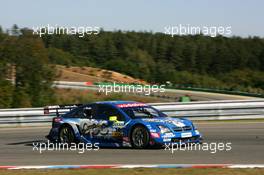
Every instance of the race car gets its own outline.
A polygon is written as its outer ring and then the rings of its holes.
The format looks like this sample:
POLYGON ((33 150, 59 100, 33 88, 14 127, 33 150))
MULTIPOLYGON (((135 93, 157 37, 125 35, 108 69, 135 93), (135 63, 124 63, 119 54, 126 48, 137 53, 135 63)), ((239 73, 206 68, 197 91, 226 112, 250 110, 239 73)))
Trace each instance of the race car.
POLYGON ((176 143, 199 143, 202 137, 199 132, 190 120, 182 118, 169 117, 164 113, 149 105, 143 103, 132 101, 103 101, 89 104, 64 106, 50 107, 44 109, 46 114, 50 113, 50 111, 55 110, 57 115, 52 121, 52 127, 47 137, 50 141, 66 143, 77 143, 81 142, 88 143, 98 143, 100 147, 122 147, 145 148, 157 146, 164 146, 165 144, 176 143), (71 110, 61 115, 59 111, 64 111, 68 109, 71 110))

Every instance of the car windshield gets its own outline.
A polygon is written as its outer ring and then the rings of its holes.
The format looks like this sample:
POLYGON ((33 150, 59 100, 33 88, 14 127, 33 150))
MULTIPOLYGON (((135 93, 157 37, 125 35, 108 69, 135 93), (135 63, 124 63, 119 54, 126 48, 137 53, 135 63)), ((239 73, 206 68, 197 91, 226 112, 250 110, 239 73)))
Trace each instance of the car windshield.
POLYGON ((123 111, 129 116, 134 119, 137 118, 152 118, 163 117, 167 117, 167 115, 149 106, 142 106, 138 107, 130 107, 122 108, 123 111))

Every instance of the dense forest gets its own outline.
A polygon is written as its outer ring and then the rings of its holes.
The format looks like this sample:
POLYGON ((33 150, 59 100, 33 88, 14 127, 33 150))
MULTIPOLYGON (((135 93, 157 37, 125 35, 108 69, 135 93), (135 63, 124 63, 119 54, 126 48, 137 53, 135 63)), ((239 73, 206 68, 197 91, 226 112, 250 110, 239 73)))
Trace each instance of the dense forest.
POLYGON ((167 81, 184 86, 215 88, 235 89, 244 91, 257 92, 264 88, 264 81, 263 77, 264 65, 264 39, 256 37, 250 38, 243 38, 237 37, 227 38, 222 36, 212 37, 200 35, 192 36, 175 36, 173 37, 159 33, 122 32, 122 31, 109 32, 101 31, 99 35, 81 37, 70 35, 47 35, 42 38, 46 48, 48 48, 50 61, 57 64, 85 66, 86 65, 104 68, 117 71, 155 83, 163 83, 167 81))
POLYGON ((69 66, 88 66, 104 68, 120 72, 132 76, 136 78, 140 78, 152 83, 163 83, 170 81, 174 86, 189 87, 199 87, 219 89, 234 90, 256 93, 264 93, 264 39, 257 37, 249 37, 247 38, 235 37, 228 38, 223 36, 212 37, 201 35, 175 36, 173 37, 160 33, 124 31, 114 31, 110 32, 101 30, 98 35, 85 35, 83 38, 78 35, 68 35, 64 34, 56 35, 45 35, 41 37, 32 34, 32 31, 28 29, 20 29, 15 25, 8 34, 0 28, 0 107, 14 106, 12 107, 22 106, 26 103, 32 106, 38 106, 53 102, 52 91, 50 87, 54 76, 54 71, 51 65, 58 64, 69 66), (13 83, 6 78, 8 71, 12 70, 12 65, 14 67, 16 76, 15 83, 13 83))

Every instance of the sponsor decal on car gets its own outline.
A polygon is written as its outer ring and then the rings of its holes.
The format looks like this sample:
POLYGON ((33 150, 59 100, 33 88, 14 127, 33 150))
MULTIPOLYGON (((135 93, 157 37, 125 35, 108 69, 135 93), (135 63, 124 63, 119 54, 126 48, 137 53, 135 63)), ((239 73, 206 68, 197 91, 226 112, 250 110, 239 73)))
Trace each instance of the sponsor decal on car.
POLYGON ((143 121, 148 122, 165 122, 167 120, 156 119, 152 119, 154 118, 149 119, 145 118, 147 119, 142 119, 143 121))
POLYGON ((172 121, 173 124, 178 127, 184 127, 186 125, 184 123, 177 121, 172 121))
POLYGON ((153 138, 160 138, 160 134, 158 133, 150 133, 152 139, 153 138))
POLYGON ((146 125, 150 130, 152 127, 152 126, 148 124, 146 125))
POLYGON ((122 132, 117 131, 113 131, 112 134, 113 137, 118 137, 118 138, 123 136, 122 132))
POLYGON ((171 138, 163 138, 163 141, 166 142, 171 142, 171 138))
POLYGON ((157 132, 157 130, 155 129, 150 129, 150 132, 157 132))
POLYGON ((113 123, 113 127, 123 127, 125 124, 125 122, 123 121, 117 121, 113 123))
POLYGON ((132 107, 136 107, 147 106, 146 104, 142 103, 129 103, 127 104, 118 104, 117 107, 122 108, 132 107))
POLYGON ((187 132, 185 133, 181 133, 181 137, 184 138, 192 137, 192 133, 191 132, 187 132))
POLYGON ((165 138, 172 137, 176 136, 172 133, 165 133, 162 137, 165 138))

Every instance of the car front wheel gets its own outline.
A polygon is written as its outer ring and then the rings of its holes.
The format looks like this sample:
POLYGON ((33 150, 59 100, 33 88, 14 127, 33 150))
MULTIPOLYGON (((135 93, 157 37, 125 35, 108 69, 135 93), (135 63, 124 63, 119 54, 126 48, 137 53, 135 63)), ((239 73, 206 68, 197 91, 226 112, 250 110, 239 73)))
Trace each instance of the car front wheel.
POLYGON ((149 144, 149 139, 150 141, 149 134, 149 133, 145 127, 141 126, 138 126, 134 128, 131 135, 131 142, 133 147, 136 148, 146 148, 149 144))

